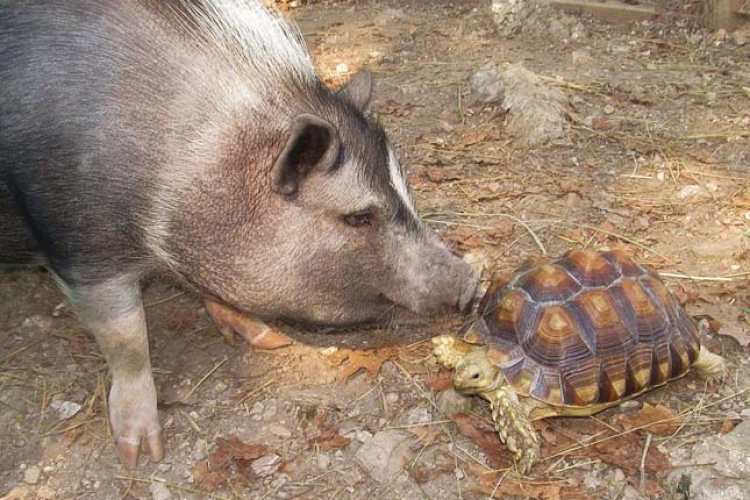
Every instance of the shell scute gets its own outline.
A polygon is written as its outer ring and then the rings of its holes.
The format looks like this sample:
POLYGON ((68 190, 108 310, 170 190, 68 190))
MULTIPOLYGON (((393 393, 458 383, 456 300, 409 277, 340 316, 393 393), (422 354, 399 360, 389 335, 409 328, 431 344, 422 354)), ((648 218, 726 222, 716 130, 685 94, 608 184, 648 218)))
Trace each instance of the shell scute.
POLYGON ((599 287, 609 285, 620 277, 620 273, 615 266, 602 255, 600 253, 588 251, 570 251, 556 263, 565 269, 582 285, 588 287, 599 287))
POLYGON ((578 333, 581 327, 568 309, 562 306, 550 306, 542 309, 537 323, 533 329, 521 332, 520 341, 527 355, 543 366, 557 366, 564 361, 581 361, 593 355, 593 353, 578 333))
POLYGON ((601 252, 601 255, 616 267, 620 272, 623 277, 632 278, 642 276, 646 271, 640 266, 634 262, 623 252, 619 250, 612 250, 610 251, 601 252))
POLYGON ((565 300, 573 294, 581 290, 581 285, 576 282, 565 270, 557 266, 548 263, 538 267, 522 277, 518 281, 517 286, 529 294, 532 300, 537 302, 546 303, 565 300))

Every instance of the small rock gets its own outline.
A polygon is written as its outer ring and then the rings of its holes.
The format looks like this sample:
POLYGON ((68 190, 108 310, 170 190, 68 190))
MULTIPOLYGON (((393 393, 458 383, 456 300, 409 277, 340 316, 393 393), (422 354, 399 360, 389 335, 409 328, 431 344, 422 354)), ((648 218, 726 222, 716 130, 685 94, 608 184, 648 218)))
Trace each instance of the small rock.
POLYGON ((163 483, 155 482, 150 485, 149 490, 153 499, 154 500, 167 500, 172 497, 171 493, 167 487, 163 483))
POLYGON ((446 133, 450 133, 454 131, 456 129, 451 124, 446 121, 442 120, 439 123, 440 129, 446 133))
POLYGON ((259 458, 251 463, 251 468, 256 475, 260 477, 266 477, 275 473, 281 467, 281 457, 272 453, 259 458))
POLYGON ((374 480, 384 484, 389 482, 393 476, 400 472, 408 461, 410 436, 394 430, 380 431, 362 445, 355 455, 355 460, 374 480))
POLYGON ((70 401, 52 401, 50 407, 56 411, 60 420, 66 420, 74 416, 80 411, 82 407, 80 404, 70 401))
POLYGON ((285 438, 289 438, 292 436, 292 432, 288 429, 282 426, 272 424, 268 426, 268 430, 273 434, 280 437, 285 438))
POLYGON ((369 431, 363 429, 359 429, 355 431, 355 436, 357 440, 358 441, 363 443, 366 441, 370 440, 373 436, 369 431))
POLYGON ((625 476, 624 472, 620 469, 619 468, 615 470, 615 474, 614 477, 616 482, 621 483, 625 480, 625 476))
POLYGON ((587 64, 593 61, 593 59, 587 51, 580 49, 577 50, 574 50, 571 54, 572 63, 576 65, 587 64))
POLYGON ((317 459, 317 463, 319 468, 324 470, 328 468, 331 464, 331 460, 330 456, 324 453, 322 453, 318 455, 317 459))
POLYGON ((42 485, 37 488, 36 493, 37 498, 41 500, 50 500, 54 499, 57 492, 49 486, 45 485, 42 485))
POLYGON ((20 485, 15 487, 4 496, 0 500, 31 500, 34 496, 33 491, 28 487, 24 485, 20 485))
POLYGON ((23 479, 25 483, 34 485, 38 483, 41 475, 41 470, 38 466, 34 465, 29 467, 24 471, 24 475, 23 479))
POLYGON ((505 87, 505 83, 496 64, 492 63, 488 63, 472 76, 470 85, 471 91, 475 98, 485 103, 496 102, 502 101, 504 97, 505 87))
POLYGON ((719 259, 731 257, 742 252, 743 248, 743 237, 740 235, 728 236, 725 240, 711 239, 699 242, 693 245, 691 249, 694 254, 698 257, 706 259, 719 259))
POLYGON ((746 45, 747 41, 747 34, 741 31, 737 31, 732 34, 732 40, 734 44, 738 46, 742 46, 746 45))
POLYGON ((614 113, 615 112, 615 108, 611 105, 610 106, 609 104, 604 107, 603 111, 605 115, 610 115, 614 113))
POLYGON ((430 422, 432 419, 429 408, 424 406, 420 406, 411 409, 408 414, 406 420, 406 425, 415 425, 424 424, 430 422))
POLYGON ((679 190, 676 195, 678 199, 684 200, 698 197, 705 194, 703 190, 700 186, 696 185, 686 185, 679 190))
POLYGON ((337 65, 335 69, 338 74, 344 74, 349 73, 350 70, 348 64, 344 63, 341 63, 337 65))
POLYGON ((597 489, 601 484, 601 480, 597 473, 591 473, 586 475, 584 479, 584 484, 588 489, 593 490, 597 489))
POLYGON ((474 402, 472 398, 464 396, 453 389, 448 389, 438 393, 436 403, 438 408, 442 414, 447 415, 457 413, 466 413, 471 410, 474 402))

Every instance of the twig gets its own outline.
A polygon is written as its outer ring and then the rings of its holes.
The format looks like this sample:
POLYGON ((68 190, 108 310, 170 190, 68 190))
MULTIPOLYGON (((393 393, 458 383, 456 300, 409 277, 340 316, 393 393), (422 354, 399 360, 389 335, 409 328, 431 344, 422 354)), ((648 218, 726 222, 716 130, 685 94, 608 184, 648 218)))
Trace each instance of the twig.
POLYGON ((499 488, 501 484, 507 475, 509 471, 505 471, 501 476, 495 485, 493 489, 488 498, 488 500, 493 500, 495 494, 499 488))
POLYGON ((174 299, 184 295, 187 293, 183 291, 182 291, 166 298, 147 304, 144 305, 144 308, 148 308, 168 302, 174 299))
MULTIPOLYGON (((743 279, 740 277, 716 277, 696 276, 678 273, 664 272, 659 272, 659 275, 665 277, 681 279, 686 279, 694 281, 705 281, 724 282, 728 282, 737 281, 743 279)), ((750 273, 745 273, 746 275, 750 273)))
POLYGON ((114 479, 151 484, 160 483, 167 487, 182 491, 193 493, 200 495, 204 498, 208 498, 218 500, 232 500, 227 497, 221 496, 208 492, 172 483, 163 482, 150 478, 145 478, 128 476, 116 475, 114 479))
POLYGON ((198 383, 194 385, 192 389, 189 391, 185 397, 186 399, 193 395, 193 394, 205 381, 207 379, 215 372, 224 364, 228 361, 228 357, 224 357, 224 359, 218 363, 205 375, 200 379, 198 383))
POLYGON ((0 364, 2 364, 9 360, 18 354, 35 346, 39 344, 45 340, 44 338, 33 342, 12 352, 4 357, 0 359, 0 364))
POLYGON ((651 444, 652 438, 652 434, 647 432, 646 444, 645 442, 644 448, 639 467, 640 478, 639 481, 639 491, 642 496, 645 490, 646 479, 645 468, 645 464, 646 458, 651 444))

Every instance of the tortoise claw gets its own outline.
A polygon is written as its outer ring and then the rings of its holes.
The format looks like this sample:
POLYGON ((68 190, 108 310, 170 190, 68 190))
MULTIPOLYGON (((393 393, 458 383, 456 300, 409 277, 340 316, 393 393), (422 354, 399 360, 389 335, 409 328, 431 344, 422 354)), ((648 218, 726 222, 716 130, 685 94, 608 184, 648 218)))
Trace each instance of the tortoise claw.
POLYGON ((501 439, 513 454, 518 472, 522 475, 526 475, 540 457, 540 441, 537 433, 522 406, 515 392, 510 387, 503 387, 486 395, 491 405, 493 421, 501 439))
POLYGON ((433 353, 440 364, 449 369, 454 369, 459 360, 473 350, 473 346, 454 337, 447 335, 440 335, 431 339, 434 346, 433 353))

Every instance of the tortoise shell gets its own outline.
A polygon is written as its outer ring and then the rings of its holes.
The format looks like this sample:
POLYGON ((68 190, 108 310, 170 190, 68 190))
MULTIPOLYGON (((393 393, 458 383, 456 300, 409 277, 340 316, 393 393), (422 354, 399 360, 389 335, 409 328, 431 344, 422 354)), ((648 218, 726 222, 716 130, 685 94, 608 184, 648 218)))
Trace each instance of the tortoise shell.
POLYGON ((519 394, 532 397, 554 406, 584 407, 621 401, 686 374, 700 351, 699 330, 694 320, 685 312, 654 271, 631 261, 621 252, 572 251, 557 259, 542 258, 525 263, 512 278, 495 280, 480 303, 478 320, 469 331, 466 341, 486 343, 488 355, 519 394))

